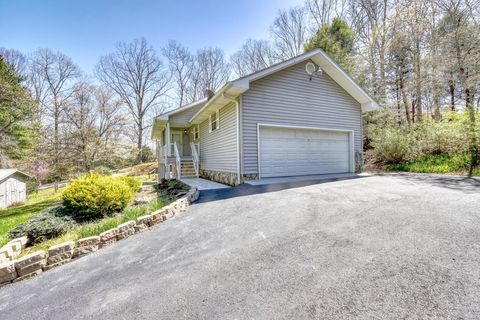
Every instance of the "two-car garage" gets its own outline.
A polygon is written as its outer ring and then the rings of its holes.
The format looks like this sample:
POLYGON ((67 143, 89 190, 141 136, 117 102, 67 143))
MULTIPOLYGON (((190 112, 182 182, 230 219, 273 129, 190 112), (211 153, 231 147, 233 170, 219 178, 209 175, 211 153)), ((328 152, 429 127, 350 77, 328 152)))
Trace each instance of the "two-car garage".
POLYGON ((259 165, 259 169, 261 178, 340 173, 353 172, 353 131, 330 130, 315 128, 303 128, 267 125, 258 125, 259 165))

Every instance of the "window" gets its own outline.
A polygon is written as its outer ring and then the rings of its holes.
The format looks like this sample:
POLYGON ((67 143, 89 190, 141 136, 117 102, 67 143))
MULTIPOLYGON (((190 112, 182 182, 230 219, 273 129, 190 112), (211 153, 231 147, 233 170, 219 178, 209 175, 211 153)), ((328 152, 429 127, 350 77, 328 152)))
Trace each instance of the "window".
POLYGON ((216 113, 214 113, 211 115, 210 116, 210 132, 211 132, 219 128, 219 111, 216 111, 216 113))
POLYGON ((199 138, 199 125, 197 125, 193 127, 193 140, 198 140, 199 138))

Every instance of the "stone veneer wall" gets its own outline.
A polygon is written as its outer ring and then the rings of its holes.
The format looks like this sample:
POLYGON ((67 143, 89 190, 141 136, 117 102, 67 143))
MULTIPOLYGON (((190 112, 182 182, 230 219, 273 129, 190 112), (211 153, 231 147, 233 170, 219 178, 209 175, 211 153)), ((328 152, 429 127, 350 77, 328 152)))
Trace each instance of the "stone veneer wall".
POLYGON ((355 155, 354 160, 355 158, 355 172, 357 173, 362 172, 364 167, 363 154, 362 152, 356 152, 355 155))
POLYGON ((228 185, 233 186, 237 185, 237 175, 236 173, 226 172, 217 171, 200 169, 200 177, 208 179, 217 182, 228 185))

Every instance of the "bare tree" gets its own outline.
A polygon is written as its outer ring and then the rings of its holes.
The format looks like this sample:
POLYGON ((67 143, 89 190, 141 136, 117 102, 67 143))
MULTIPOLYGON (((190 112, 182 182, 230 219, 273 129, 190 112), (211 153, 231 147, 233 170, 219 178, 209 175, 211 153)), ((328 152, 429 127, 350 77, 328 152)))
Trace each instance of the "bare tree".
POLYGON ((72 96, 73 92, 72 88, 73 82, 81 73, 78 68, 69 57, 59 52, 54 52, 49 49, 38 49, 32 56, 30 64, 30 78, 33 85, 34 96, 38 102, 43 114, 43 121, 47 128, 47 132, 51 130, 52 134, 47 134, 47 138, 52 149, 51 157, 55 174, 59 176, 59 165, 61 153, 61 142, 60 138, 61 130, 60 126, 69 100, 72 96))
POLYGON ((374 96, 383 104, 386 100, 386 83, 387 79, 386 60, 387 53, 386 49, 388 45, 387 39, 389 14, 391 9, 391 0, 350 0, 349 9, 349 16, 352 26, 356 29, 358 50, 362 59, 367 65, 366 71, 369 73, 365 77, 369 82, 369 86, 374 96))
POLYGON ((164 98, 169 88, 170 73, 164 66, 161 60, 157 57, 156 53, 152 47, 148 45, 145 38, 137 39, 130 43, 117 43, 115 52, 101 58, 96 68, 95 72, 99 80, 118 94, 128 107, 128 110, 134 121, 135 127, 136 142, 138 151, 138 160, 142 159, 142 150, 144 139, 144 131, 150 126, 146 124, 146 118, 156 107, 161 106, 161 99, 164 98))
POLYGON ((120 110, 121 101, 114 98, 114 94, 108 88, 95 86, 87 80, 82 80, 75 85, 73 95, 66 112, 67 124, 69 128, 67 136, 68 142, 67 148, 72 156, 70 160, 73 164, 78 164, 83 170, 88 171, 92 169, 99 157, 108 158, 112 148, 116 147, 114 139, 114 135, 119 136, 124 123, 124 118, 120 110))
POLYGON ((237 76, 241 77, 245 75, 265 68, 273 64, 278 61, 269 41, 248 39, 243 45, 239 51, 232 55, 231 59, 233 70, 237 76))
POLYGON ((218 48, 206 48, 198 51, 195 60, 193 71, 190 77, 187 90, 189 101, 194 101, 204 97, 206 90, 210 90, 215 91, 228 81, 230 74, 230 66, 226 59, 223 51, 218 48))
POLYGON ((27 77, 28 62, 27 59, 24 54, 17 50, 13 49, 0 48, 0 56, 2 56, 5 62, 10 65, 15 69, 16 73, 24 77, 27 77))
POLYGON ((173 78, 174 78, 176 85, 175 91, 176 93, 178 104, 180 106, 184 105, 186 98, 186 94, 188 83, 190 79, 193 69, 194 58, 192 54, 184 47, 179 43, 177 41, 171 40, 162 50, 163 55, 167 58, 173 78))
POLYGON ((314 23, 314 29, 315 33, 319 28, 331 22, 334 17, 346 18, 347 4, 348 0, 305 0, 305 7, 314 23))
POLYGON ((272 35, 277 53, 278 59, 283 60, 296 56, 302 53, 304 44, 308 38, 307 27, 306 10, 302 7, 297 7, 286 10, 280 10, 270 29, 271 35, 272 35))

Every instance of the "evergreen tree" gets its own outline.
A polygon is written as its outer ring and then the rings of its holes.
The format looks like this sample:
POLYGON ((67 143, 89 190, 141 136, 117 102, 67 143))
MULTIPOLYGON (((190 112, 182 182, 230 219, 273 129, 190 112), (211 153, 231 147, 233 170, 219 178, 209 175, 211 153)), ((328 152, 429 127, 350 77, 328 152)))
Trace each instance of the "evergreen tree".
POLYGON ((353 64, 351 60, 351 55, 353 54, 354 48, 355 35, 353 31, 345 20, 340 18, 334 18, 330 24, 327 24, 321 27, 317 32, 305 45, 305 51, 309 51, 317 48, 321 48, 327 53, 344 69, 350 73, 353 69, 353 64))

